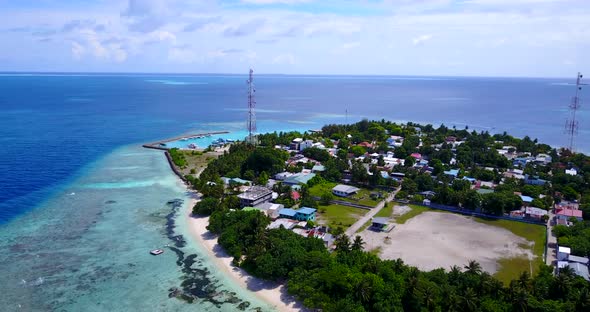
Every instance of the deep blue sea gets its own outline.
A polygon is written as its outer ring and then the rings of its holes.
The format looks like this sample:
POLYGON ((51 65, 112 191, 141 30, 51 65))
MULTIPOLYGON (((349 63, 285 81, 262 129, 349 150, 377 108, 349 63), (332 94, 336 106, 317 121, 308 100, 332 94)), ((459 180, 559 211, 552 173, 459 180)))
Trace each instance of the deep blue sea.
MULTIPOLYGON (((86 265, 89 273, 102 269, 105 276, 121 280, 121 274, 146 279, 131 260, 137 256, 132 253, 120 256, 126 263, 100 264, 95 253, 108 247, 110 239, 116 240, 121 230, 138 227, 129 237, 145 232, 145 244, 136 248, 142 251, 171 236, 166 217, 172 209, 167 201, 185 196, 162 161, 161 153, 138 148, 143 143, 183 134, 226 129, 235 137, 244 133, 246 113, 246 75, 50 74, 0 74, 0 237, 8 253, 0 258, 0 263, 20 263, 0 267, 0 275, 8 277, 0 281, 0 288, 7 302, 24 295, 44 296, 30 305, 28 310, 75 310, 106 300, 100 296, 118 296, 112 292, 109 278, 97 279, 95 288, 71 280, 91 277, 78 267, 86 265), (89 249, 84 253, 71 251, 81 245, 89 249), (62 253, 59 258, 50 253, 57 249, 62 253), (70 252, 82 257, 73 261, 70 252)), ((363 118, 421 122, 496 132, 506 131, 516 136, 528 135, 555 146, 563 146, 568 142, 563 130, 568 113, 567 106, 575 90, 573 79, 428 77, 319 76, 255 75, 259 131, 318 129, 325 123, 355 122, 363 118)), ((590 109, 584 105, 578 115, 581 126, 576 142, 576 151, 590 152, 590 109)), ((167 272, 168 284, 187 274, 180 264, 175 272, 167 272)), ((200 306, 212 309, 231 309, 210 300, 200 306)), ((183 305, 174 303, 161 309, 182 309, 183 305)), ((143 291, 160 291, 166 299, 168 291, 151 288, 143 291)), ((185 253, 201 254, 197 251, 182 246, 185 253)), ((207 277, 206 283, 214 284, 215 277, 207 277)), ((130 278, 126 288, 138 282, 130 278)))

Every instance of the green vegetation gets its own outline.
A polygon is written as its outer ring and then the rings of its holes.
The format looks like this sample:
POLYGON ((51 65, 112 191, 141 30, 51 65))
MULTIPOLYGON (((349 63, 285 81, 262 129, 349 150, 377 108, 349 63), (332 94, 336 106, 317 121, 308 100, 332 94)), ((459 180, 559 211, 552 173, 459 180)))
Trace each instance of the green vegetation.
POLYGON ((176 166, 181 168, 185 168, 188 164, 184 155, 178 148, 173 148, 168 150, 173 162, 176 166))
POLYGON ((545 226, 525 223, 515 221, 492 219, 472 218, 476 221, 488 225, 500 227, 508 230, 514 234, 534 243, 531 249, 535 258, 531 261, 527 258, 507 258, 499 261, 501 267, 495 275, 499 279, 504 282, 507 283, 521 272, 533 270, 533 274, 536 273, 544 262, 543 255, 545 248, 546 230, 545 226))
POLYGON ((408 220, 426 211, 433 210, 427 207, 415 205, 410 205, 408 206, 412 209, 400 216, 395 217, 395 223, 399 224, 403 224, 408 220))
MULTIPOLYGON (((411 311, 590 311, 590 285, 567 269, 554 276, 551 267, 543 266, 544 228, 515 222, 480 220, 485 223, 507 228, 516 234, 534 242, 535 264, 521 259, 503 259, 501 271, 495 277, 483 272, 479 263, 470 262, 464 268, 454 267, 448 272, 442 269, 424 273, 398 260, 382 260, 373 254, 363 251, 364 242, 359 236, 353 240, 342 234, 342 228, 352 225, 365 210, 336 205, 319 206, 318 219, 335 229, 335 252, 329 253, 321 240, 303 237, 283 229, 267 229, 270 220, 258 211, 230 211, 236 204, 232 189, 224 190, 220 176, 237 177, 256 182, 263 182, 274 173, 283 170, 298 172, 304 167, 310 168, 314 163, 284 165, 289 155, 273 147, 277 144, 288 145, 295 136, 337 145, 340 149, 334 158, 315 148, 305 153, 311 158, 321 159, 327 170, 301 189, 301 202, 295 202, 288 187, 280 184, 275 186, 280 201, 295 205, 318 206, 312 196, 326 199, 333 186, 341 180, 343 173, 350 174, 351 183, 364 189, 352 203, 370 199, 370 188, 398 186, 397 182, 380 175, 385 160, 381 157, 372 162, 367 153, 392 151, 385 140, 391 135, 404 136, 403 143, 393 151, 396 157, 407 161, 405 166, 395 166, 394 171, 405 174, 401 193, 415 200, 421 199, 420 191, 435 191, 433 202, 473 209, 480 207, 489 213, 501 214, 522 204, 513 192, 528 194, 540 206, 547 207, 563 199, 579 199, 586 216, 590 210, 590 174, 590 159, 564 151, 560 153, 527 137, 521 140, 505 134, 492 135, 488 133, 438 127, 365 120, 351 125, 327 125, 318 133, 275 133, 260 136, 261 148, 241 143, 233 145, 229 152, 212 161, 195 184, 204 195, 204 203, 195 207, 196 211, 212 212, 208 230, 219 235, 219 242, 234 258, 234 262, 252 274, 266 279, 286 281, 288 290, 309 308, 325 311, 411 311), (509 160, 494 150, 510 144, 517 153, 527 152, 534 156, 540 153, 549 153, 554 161, 546 164, 532 162, 521 168, 526 174, 552 182, 541 187, 527 187, 523 181, 504 177, 507 170, 513 167, 509 160), (498 184, 493 195, 482 196, 471 189, 471 183, 461 178, 469 177, 498 184), (409 166, 415 161, 410 153, 420 153, 430 161, 428 169, 409 166), (564 167, 575 165, 580 173, 575 177, 564 174, 564 167), (450 169, 458 169, 457 179, 452 179, 443 172, 450 169), (364 160, 350 159, 349 154, 365 155, 364 160), (463 141, 461 145, 453 146, 454 140, 463 141), (362 147, 357 144, 364 141, 371 143, 362 147), (507 283, 508 279, 518 275, 518 279, 507 283), (532 266, 535 277, 529 276, 532 266)), ((430 208, 420 206, 411 206, 412 210, 396 219, 400 224, 430 208)), ((573 235, 564 233, 562 240, 573 235)))
POLYGON ((393 203, 386 203, 385 206, 373 217, 388 217, 388 218, 392 216, 393 210, 395 206, 395 204, 393 203))
POLYGON ((219 244, 234 257, 234 262, 255 276, 273 280, 286 280, 287 289, 307 307, 328 312, 357 311, 407 311, 411 312, 438 311, 589 311, 590 284, 568 270, 564 270, 557 276, 552 275, 552 267, 542 266, 534 278, 526 271, 507 286, 483 271, 477 262, 472 261, 465 265, 464 270, 455 266, 448 272, 443 269, 423 272, 406 265, 400 260, 382 260, 373 254, 379 251, 363 252, 364 241, 357 236, 352 242, 345 234, 336 238, 336 251, 330 255, 320 239, 306 238, 284 229, 267 230, 268 218, 258 211, 215 211, 211 217, 208 229, 219 236, 219 244))
POLYGON ((558 225, 553 228, 553 232, 557 238, 559 246, 564 246, 571 247, 573 255, 582 256, 586 257, 590 256, 590 222, 586 221, 578 221, 573 218, 569 221, 574 223, 573 226, 568 227, 563 225, 558 225))
POLYGON ((326 206, 321 206, 319 210, 320 213, 317 215, 318 219, 324 221, 329 226, 334 228, 339 227, 347 228, 354 224, 357 220, 368 212, 368 210, 346 206, 333 204, 326 206))
MULTIPOLYGON (((372 193, 381 193, 382 196, 386 196, 386 193, 382 191, 375 191, 373 192, 367 189, 361 189, 358 193, 350 197, 340 197, 336 196, 332 198, 335 200, 345 201, 362 205, 372 207, 376 206, 382 199, 376 199, 372 198, 372 193)), ((338 184, 333 182, 322 181, 321 183, 316 184, 309 188, 309 192, 311 196, 318 197, 324 197, 326 193, 332 194, 332 189, 338 184)))
POLYGON ((315 186, 309 188, 309 192, 311 196, 320 197, 325 193, 327 192, 331 193, 333 188, 337 185, 337 183, 329 182, 324 182, 314 185, 315 186))

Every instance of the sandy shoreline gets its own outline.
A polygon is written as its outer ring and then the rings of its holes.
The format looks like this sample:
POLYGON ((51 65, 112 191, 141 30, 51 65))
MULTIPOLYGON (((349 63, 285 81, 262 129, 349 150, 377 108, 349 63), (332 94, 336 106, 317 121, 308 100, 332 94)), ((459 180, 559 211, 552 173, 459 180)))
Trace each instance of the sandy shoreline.
POLYGON ((208 224, 209 217, 193 217, 191 213, 190 208, 196 203, 196 199, 192 199, 187 209, 183 211, 182 216, 187 222, 190 235, 202 245, 210 256, 215 266, 236 282, 240 286, 253 292, 253 293, 278 311, 305 311, 302 305, 287 293, 285 286, 281 284, 267 281, 251 276, 241 268, 235 267, 232 263, 233 258, 226 253, 221 246, 217 244, 217 237, 208 231, 206 227, 208 224))

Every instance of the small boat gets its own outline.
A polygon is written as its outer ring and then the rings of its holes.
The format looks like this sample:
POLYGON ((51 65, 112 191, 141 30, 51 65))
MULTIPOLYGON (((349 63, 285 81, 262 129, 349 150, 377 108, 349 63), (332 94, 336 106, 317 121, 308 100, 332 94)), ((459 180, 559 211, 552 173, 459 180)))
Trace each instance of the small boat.
POLYGON ((224 140, 228 143, 232 143, 236 141, 235 140, 231 139, 228 139, 224 140))
POLYGON ((196 149, 197 147, 197 145, 193 143, 189 143, 191 144, 188 144, 188 147, 191 149, 196 149))
POLYGON ((155 255, 159 255, 163 253, 165 251, 161 249, 155 249, 153 250, 152 251, 151 249, 150 254, 155 255))

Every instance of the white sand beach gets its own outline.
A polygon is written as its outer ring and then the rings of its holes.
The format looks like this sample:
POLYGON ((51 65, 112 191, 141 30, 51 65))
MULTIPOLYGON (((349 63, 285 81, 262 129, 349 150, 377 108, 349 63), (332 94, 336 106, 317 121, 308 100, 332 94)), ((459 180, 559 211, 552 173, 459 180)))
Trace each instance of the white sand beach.
MULTIPOLYGON (((188 227, 191 235, 204 247, 211 257, 214 264, 228 276, 235 280, 237 284, 251 291, 278 311, 306 311, 306 309, 290 295, 288 294, 285 286, 281 284, 256 278, 250 275, 242 269, 234 266, 232 263, 232 257, 227 254, 220 245, 217 244, 217 237, 206 229, 208 223, 209 217, 193 217, 189 208, 185 211, 184 215, 188 223, 188 227)), ((193 199, 188 207, 191 207, 197 202, 193 199)))

